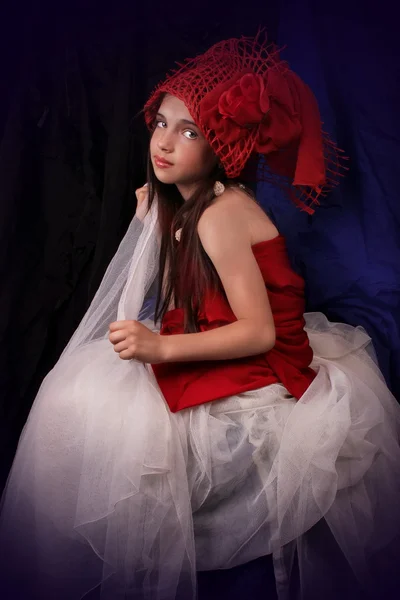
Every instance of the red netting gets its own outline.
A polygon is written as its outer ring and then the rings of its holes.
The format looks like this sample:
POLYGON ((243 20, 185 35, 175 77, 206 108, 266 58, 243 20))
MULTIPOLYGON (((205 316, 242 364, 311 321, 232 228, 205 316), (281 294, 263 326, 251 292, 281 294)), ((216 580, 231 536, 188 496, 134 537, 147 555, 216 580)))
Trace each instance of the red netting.
POLYGON ((348 158, 344 154, 343 150, 339 149, 335 143, 330 139, 328 134, 322 131, 322 138, 324 154, 325 178, 324 183, 318 186, 308 185, 295 185, 292 178, 280 172, 271 166, 272 156, 260 155, 257 167, 257 172, 256 177, 257 181, 270 183, 282 190, 293 202, 297 207, 309 214, 315 213, 313 206, 320 206, 320 199, 325 198, 334 187, 338 185, 340 178, 344 177, 348 169, 346 165, 348 158))
POLYGON ((153 92, 144 108, 146 123, 151 129, 164 93, 172 94, 184 102, 193 118, 222 164, 228 178, 238 177, 242 172, 249 158, 256 153, 262 156, 256 178, 282 186, 297 205, 308 212, 313 212, 311 207, 337 183, 336 178, 345 167, 341 164, 341 152, 322 130, 317 103, 311 91, 280 57, 278 49, 267 41, 261 30, 255 38, 235 38, 219 42, 203 54, 193 59, 188 59, 167 77, 153 92))

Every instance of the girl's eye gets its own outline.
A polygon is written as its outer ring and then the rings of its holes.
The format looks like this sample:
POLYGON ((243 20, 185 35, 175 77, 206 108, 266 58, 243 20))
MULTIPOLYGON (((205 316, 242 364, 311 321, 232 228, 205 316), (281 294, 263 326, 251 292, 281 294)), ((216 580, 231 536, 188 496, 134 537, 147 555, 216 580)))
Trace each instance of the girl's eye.
POLYGON ((156 120, 155 125, 155 127, 161 127, 166 126, 166 123, 160 120, 156 120))
POLYGON ((184 135, 189 139, 196 139, 198 136, 195 132, 188 130, 184 132, 184 135), (188 134, 187 136, 185 135, 188 134))

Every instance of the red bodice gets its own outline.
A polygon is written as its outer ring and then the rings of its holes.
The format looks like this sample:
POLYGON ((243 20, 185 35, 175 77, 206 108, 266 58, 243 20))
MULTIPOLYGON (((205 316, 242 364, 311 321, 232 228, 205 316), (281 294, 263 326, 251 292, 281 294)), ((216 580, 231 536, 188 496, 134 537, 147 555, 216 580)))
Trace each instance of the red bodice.
MULTIPOLYGON (((280 235, 274 239, 254 244, 252 249, 263 276, 268 293, 276 329, 276 344, 270 351, 258 355, 229 360, 163 363, 151 365, 161 390, 172 412, 229 396, 260 388, 273 383, 281 382, 293 397, 299 399, 314 379, 315 373, 310 367, 313 355, 304 327, 305 323, 303 315, 305 307, 304 294, 304 281, 291 267, 284 238, 280 235)), ((205 331, 231 323, 237 320, 228 303, 222 295, 212 296, 205 294, 199 320, 200 331, 205 331)), ((160 332, 161 335, 183 334, 183 309, 179 308, 168 311, 165 315, 160 332)))

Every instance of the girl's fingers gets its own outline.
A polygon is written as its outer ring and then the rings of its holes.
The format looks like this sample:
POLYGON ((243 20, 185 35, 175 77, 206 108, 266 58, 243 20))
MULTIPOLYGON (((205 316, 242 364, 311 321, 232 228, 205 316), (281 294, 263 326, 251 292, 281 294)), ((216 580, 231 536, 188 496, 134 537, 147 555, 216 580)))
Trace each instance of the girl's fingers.
POLYGON ((129 345, 126 340, 123 340, 123 341, 117 344, 114 344, 114 350, 116 353, 120 353, 120 352, 125 350, 128 349, 129 345))
POLYGON ((119 321, 115 321, 111 323, 110 322, 109 329, 111 331, 117 331, 126 329, 130 326, 132 325, 133 321, 131 320, 123 320, 119 321))
POLYGON ((133 357, 132 353, 128 350, 127 350, 120 352, 120 358, 124 360, 131 360, 133 357))
POLYGON ((147 197, 148 191, 148 185, 147 183, 142 187, 137 189, 135 192, 136 197, 139 203, 142 203, 145 199, 147 197))
POLYGON ((137 218, 141 221, 143 221, 146 215, 146 211, 148 207, 148 186, 144 186, 136 191, 137 202, 136 213, 137 218))
POLYGON ((116 331, 109 334, 109 340, 114 344, 122 341, 126 339, 126 332, 123 330, 119 330, 121 331, 116 331))

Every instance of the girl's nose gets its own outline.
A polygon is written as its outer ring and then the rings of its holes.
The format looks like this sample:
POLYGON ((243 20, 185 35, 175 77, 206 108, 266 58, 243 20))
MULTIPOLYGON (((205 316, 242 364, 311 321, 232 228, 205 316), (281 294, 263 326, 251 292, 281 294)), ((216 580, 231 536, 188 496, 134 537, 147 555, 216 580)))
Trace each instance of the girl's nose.
POLYGON ((163 132, 163 135, 160 136, 157 142, 157 147, 164 152, 171 152, 173 148, 173 143, 172 138, 167 132, 163 132))

